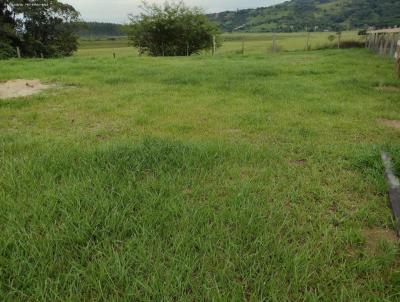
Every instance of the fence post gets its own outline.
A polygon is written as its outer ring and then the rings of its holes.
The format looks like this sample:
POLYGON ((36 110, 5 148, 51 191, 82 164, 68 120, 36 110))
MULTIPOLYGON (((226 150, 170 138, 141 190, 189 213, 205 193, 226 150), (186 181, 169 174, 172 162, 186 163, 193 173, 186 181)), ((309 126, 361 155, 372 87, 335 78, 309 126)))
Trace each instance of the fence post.
POLYGON ((276 35, 274 32, 273 37, 273 49, 272 47, 273 52, 276 52, 276 35))
POLYGON ((307 33, 306 47, 306 51, 309 51, 310 49, 310 43, 309 45, 310 37, 310 32, 307 33))
POLYGON ((340 49, 341 43, 341 37, 342 33, 340 32, 336 33, 338 34, 338 49, 340 49))
POLYGON ((385 177, 387 181, 388 185, 389 193, 389 197, 390 203, 395 220, 395 225, 397 236, 400 237, 400 183, 393 170, 392 162, 390 156, 385 152, 381 152, 381 157, 385 171, 385 177))
POLYGON ((212 55, 214 56, 216 52, 216 37, 217 36, 213 35, 213 44, 212 55))
POLYGON ((373 34, 372 41, 371 49, 374 51, 376 50, 376 34, 373 34))
POLYGON ((19 58, 21 58, 20 48, 17 46, 16 49, 18 59, 19 58))
POLYGON ((394 55, 395 49, 395 45, 396 43, 395 38, 395 34, 393 34, 391 35, 390 44, 390 48, 389 52, 391 52, 388 54, 392 57, 394 55))
POLYGON ((400 78, 400 40, 397 41, 397 42, 395 54, 396 65, 396 69, 398 77, 400 78))
POLYGON ((384 50, 385 38, 385 34, 382 34, 380 38, 380 54, 383 55, 384 55, 384 50))
POLYGON ((390 40, 390 34, 384 34, 384 42, 385 40, 384 47, 384 55, 387 55, 388 53, 388 48, 390 40))
POLYGON ((246 54, 245 53, 245 41, 243 37, 242 39, 242 55, 246 54))

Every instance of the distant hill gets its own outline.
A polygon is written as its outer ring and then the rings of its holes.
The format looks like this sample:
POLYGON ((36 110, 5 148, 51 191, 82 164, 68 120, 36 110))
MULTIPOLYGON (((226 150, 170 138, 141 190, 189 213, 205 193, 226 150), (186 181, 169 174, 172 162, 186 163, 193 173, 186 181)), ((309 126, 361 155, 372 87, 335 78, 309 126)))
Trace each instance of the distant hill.
POLYGON ((77 32, 78 35, 82 38, 93 38, 110 37, 114 37, 125 36, 126 34, 124 30, 124 25, 111 23, 91 22, 84 22, 80 28, 77 32))
POLYGON ((254 9, 249 9, 234 11, 229 11, 216 14, 210 14, 209 18, 219 24, 221 30, 227 32, 234 31, 257 32, 280 31, 304 31, 307 26, 308 29, 329 30, 340 30, 373 27, 385 27, 400 26, 400 0, 292 0, 274 6, 254 9))

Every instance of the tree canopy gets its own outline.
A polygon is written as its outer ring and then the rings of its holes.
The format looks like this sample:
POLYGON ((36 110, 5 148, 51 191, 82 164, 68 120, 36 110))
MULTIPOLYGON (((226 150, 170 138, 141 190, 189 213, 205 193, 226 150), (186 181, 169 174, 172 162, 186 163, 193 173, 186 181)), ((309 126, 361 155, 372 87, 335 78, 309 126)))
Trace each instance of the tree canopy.
POLYGON ((15 47, 19 47, 23 56, 32 57, 44 57, 67 56, 72 54, 77 48, 78 43, 77 37, 74 33, 74 27, 79 19, 79 13, 70 5, 62 3, 56 0, 4 0, 0 5, 0 57, 6 57, 13 56, 15 47))
POLYGON ((216 25, 210 21, 204 14, 203 10, 198 8, 190 8, 183 4, 183 2, 175 3, 166 2, 162 5, 143 3, 142 7, 143 11, 139 16, 130 16, 130 23, 128 35, 132 45, 138 48, 141 53, 146 53, 153 56, 184 56, 198 53, 202 50, 207 50, 213 48, 213 36, 218 36, 218 29, 216 25))

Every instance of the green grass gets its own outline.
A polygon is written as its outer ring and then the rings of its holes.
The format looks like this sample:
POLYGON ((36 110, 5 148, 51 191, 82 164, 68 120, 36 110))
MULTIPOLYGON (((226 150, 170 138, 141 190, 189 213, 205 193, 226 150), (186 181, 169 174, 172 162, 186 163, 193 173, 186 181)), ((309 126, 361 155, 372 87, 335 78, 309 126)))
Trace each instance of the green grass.
POLYGON ((381 230, 394 227, 388 203, 379 152, 384 148, 391 153, 400 172, 400 131, 377 123, 378 118, 400 119, 400 93, 377 91, 377 85, 400 86, 394 75, 392 62, 362 49, 277 53, 256 52, 241 56, 228 51, 213 57, 206 55, 183 58, 159 58, 137 57, 133 49, 121 48, 114 60, 107 49, 82 49, 75 57, 50 60, 13 60, 0 62, 0 80, 20 78, 40 79, 60 86, 37 95, 0 101, 0 300, 5 301, 243 301, 398 301, 400 290, 399 244, 382 236, 367 237, 368 229, 381 230))
POLYGON ((128 47, 128 39, 125 37, 116 37, 118 38, 90 39, 81 39, 79 42, 79 49, 89 49, 109 48, 115 48, 128 47))
MULTIPOLYGON (((242 49, 242 42, 245 41, 245 53, 260 54, 271 52, 273 44, 273 33, 226 33, 221 35, 222 43, 222 47, 218 49, 218 54, 230 54, 241 53, 242 49)), ((128 47, 128 40, 125 36, 114 40, 107 39, 89 40, 80 40, 80 54, 85 54, 90 53, 96 48, 96 56, 99 51, 110 54, 113 51, 121 51, 122 49, 131 50, 133 49, 128 47)), ((307 41, 307 33, 303 32, 297 33, 279 33, 275 34, 276 38, 276 47, 281 51, 294 51, 305 50, 307 41)), ((327 39, 331 35, 337 36, 335 32, 314 32, 310 34, 309 44, 312 49, 316 49, 327 44, 337 44, 337 40, 331 42, 327 39)), ((342 40, 362 40, 366 38, 358 36, 356 31, 347 31, 342 33, 342 40)))

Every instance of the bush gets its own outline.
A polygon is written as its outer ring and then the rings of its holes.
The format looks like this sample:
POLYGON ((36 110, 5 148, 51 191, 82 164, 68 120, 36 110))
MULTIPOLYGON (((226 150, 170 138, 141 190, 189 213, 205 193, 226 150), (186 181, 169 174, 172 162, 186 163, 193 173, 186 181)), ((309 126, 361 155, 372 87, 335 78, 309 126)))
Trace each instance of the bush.
POLYGON ((365 42, 353 40, 345 40, 340 43, 340 48, 346 49, 347 48, 364 48, 365 46, 365 42))
POLYGON ((128 34, 131 44, 139 49, 140 53, 146 53, 152 56, 184 56, 198 53, 203 50, 208 50, 213 48, 213 36, 218 36, 218 29, 216 25, 210 22, 201 9, 187 7, 181 2, 177 4, 165 2, 165 5, 147 4, 145 3, 143 8, 145 12, 136 17, 130 16, 131 23, 128 29, 128 34))
POLYGON ((3 43, 0 42, 0 60, 3 59, 9 59, 15 57, 16 57, 16 50, 11 46, 9 44, 3 43))
MULTIPOLYGON (((340 49, 357 48, 363 48, 365 47, 365 43, 361 41, 351 40, 345 40, 340 42, 340 49)), ((337 43, 326 43, 328 44, 318 45, 312 49, 316 50, 333 49, 338 48, 338 47, 337 43)))

